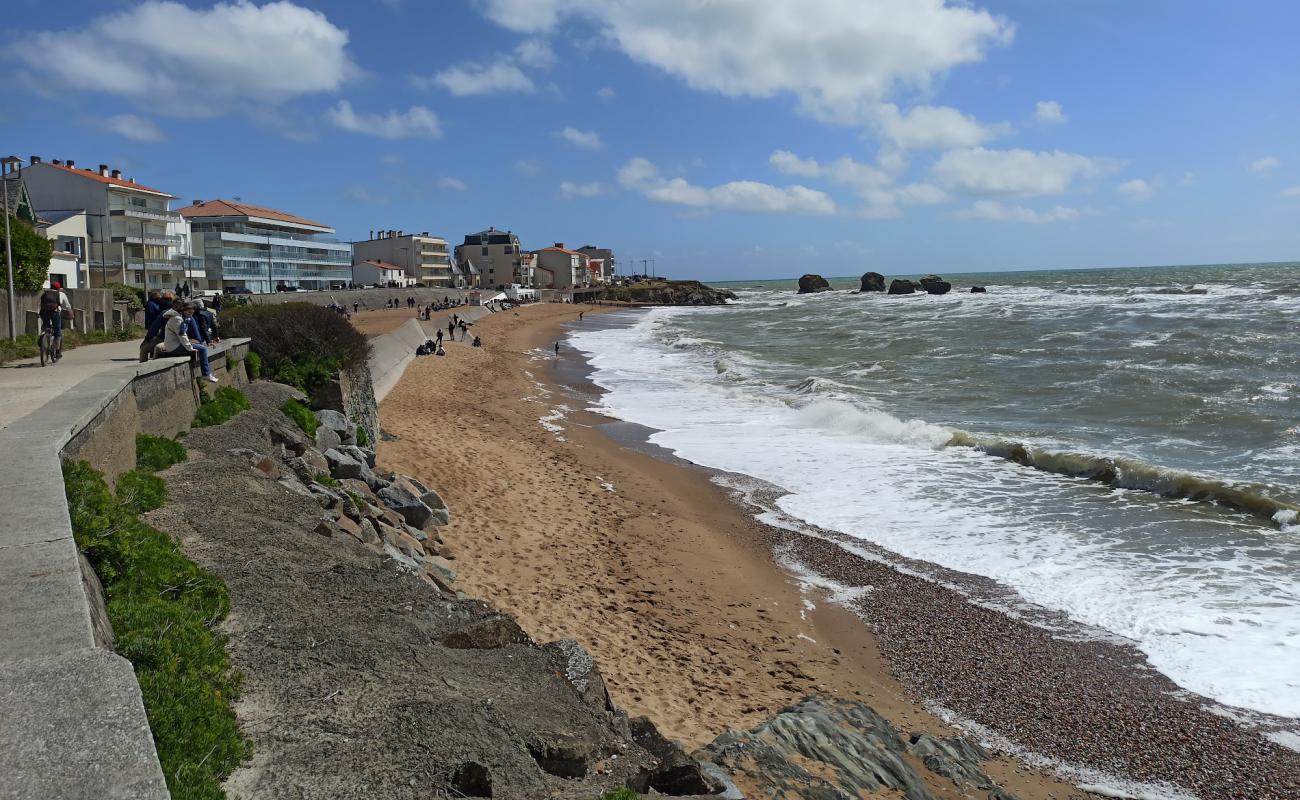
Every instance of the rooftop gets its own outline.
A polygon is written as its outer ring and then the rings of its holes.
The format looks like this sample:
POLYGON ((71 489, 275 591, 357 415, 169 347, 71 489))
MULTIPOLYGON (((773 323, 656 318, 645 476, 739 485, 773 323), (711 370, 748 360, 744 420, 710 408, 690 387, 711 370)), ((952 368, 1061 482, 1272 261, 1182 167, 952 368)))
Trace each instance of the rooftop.
POLYGON ((31 165, 28 169, 43 167, 63 171, 93 181, 112 186, 150 193, 173 199, 174 196, 161 190, 139 184, 130 179, 112 177, 99 174, 95 169, 82 169, 65 165, 45 162, 41 162, 31 165))
POLYGON ((210 217, 233 217, 256 218, 314 228, 324 232, 332 232, 333 228, 327 225, 273 209, 224 199, 217 199, 206 201, 196 201, 191 205, 180 208, 179 213, 187 219, 210 217))

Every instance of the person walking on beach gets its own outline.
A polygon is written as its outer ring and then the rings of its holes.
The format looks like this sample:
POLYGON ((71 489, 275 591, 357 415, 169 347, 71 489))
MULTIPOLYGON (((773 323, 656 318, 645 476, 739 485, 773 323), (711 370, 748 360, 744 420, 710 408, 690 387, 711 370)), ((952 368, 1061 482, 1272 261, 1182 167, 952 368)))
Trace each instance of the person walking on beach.
POLYGON ((585 312, 580 312, 579 316, 579 320, 582 321, 585 312))
POLYGON ((448 332, 448 337, 450 340, 454 340, 455 325, 453 321, 449 320, 447 328, 448 332))
POLYGON ((437 331, 436 336, 435 342, 437 348, 441 348, 444 336, 440 327, 437 331))
POLYGON ((560 347, 558 340, 554 345, 554 349, 555 357, 558 358, 560 347))

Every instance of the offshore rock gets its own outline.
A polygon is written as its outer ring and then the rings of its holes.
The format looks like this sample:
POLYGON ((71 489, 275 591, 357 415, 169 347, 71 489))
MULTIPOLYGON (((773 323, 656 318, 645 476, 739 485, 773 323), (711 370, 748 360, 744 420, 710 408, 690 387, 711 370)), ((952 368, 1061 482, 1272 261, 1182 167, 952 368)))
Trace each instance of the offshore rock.
POLYGON ((801 294, 829 291, 831 288, 828 282, 824 277, 814 274, 805 274, 798 279, 798 293, 801 294))
POLYGON ((919 774, 905 761, 906 744, 891 725, 865 704, 853 701, 808 698, 749 731, 726 731, 702 752, 736 779, 739 785, 756 788, 755 796, 787 800, 840 800, 870 796, 883 790, 894 790, 908 800, 935 800, 919 774))
POLYGON ((982 286, 972 286, 970 290, 971 293, 986 293, 987 289, 982 286))
POLYGON ((890 295, 895 295, 910 294, 916 291, 917 285, 910 280, 904 279, 894 279, 890 284, 887 293, 890 295))
POLYGON ((738 299, 732 291, 708 286, 698 281, 689 280, 677 281, 652 280, 628 286, 610 286, 601 291, 600 298, 606 300, 641 304, 685 306, 724 305, 730 300, 738 299))
POLYGON ((946 281, 939 276, 930 274, 923 276, 918 282, 922 288, 930 294, 935 295, 941 295, 951 291, 951 283, 946 281))
POLYGON ((886 291, 885 279, 882 274, 875 272, 867 272, 861 276, 860 292, 882 292, 886 291))

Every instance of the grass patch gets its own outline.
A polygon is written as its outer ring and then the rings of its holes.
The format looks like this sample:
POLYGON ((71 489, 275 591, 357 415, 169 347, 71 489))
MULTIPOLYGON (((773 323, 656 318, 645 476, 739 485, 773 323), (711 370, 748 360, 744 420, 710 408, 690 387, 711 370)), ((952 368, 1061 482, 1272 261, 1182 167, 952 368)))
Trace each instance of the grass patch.
POLYGON ((127 472, 120 476, 117 482, 117 497, 119 502, 134 514, 141 514, 161 507, 166 499, 166 483, 156 475, 138 469, 127 472))
POLYGON ((368 502, 359 494, 351 490, 344 489, 344 492, 352 501, 354 505, 358 510, 362 510, 368 507, 368 502))
POLYGON ((338 480, 327 474, 323 473, 317 473, 314 478, 315 482, 324 486, 337 489, 342 486, 338 480))
POLYGON ((231 704, 238 696, 242 677, 230 667, 225 637, 214 628, 231 609, 226 589, 220 579, 187 560, 170 537, 140 521, 128 504, 113 496, 103 476, 83 461, 63 464, 65 487, 75 540, 102 581, 118 653, 131 660, 142 690, 145 708, 170 794, 178 800, 217 800, 224 797, 221 782, 241 761, 251 755, 251 743, 242 737, 231 704))
POLYGON ((282 404, 281 411, 303 431, 309 437, 314 437, 320 423, 313 412, 304 404, 291 397, 282 404))
POLYGON ((639 800, 640 796, 625 787, 622 787, 608 792, 601 796, 600 800, 639 800))
POLYGON ((247 376, 249 381, 253 381, 259 379, 262 371, 262 361, 260 356, 255 352, 249 351, 245 359, 247 371, 247 376))
POLYGON ((234 387, 224 386, 217 389, 213 395, 209 396, 205 391, 202 395, 201 403, 192 423, 192 427, 205 427, 224 423, 241 412, 250 408, 252 404, 243 393, 234 387))
POLYGON ((185 449, 180 443, 172 439, 144 434, 136 434, 136 448, 137 452, 136 463, 137 469, 152 472, 160 471, 178 463, 184 462, 187 457, 185 449))
POLYGON ((362 426, 357 426, 356 438, 357 446, 366 447, 369 445, 369 437, 366 429, 362 426))

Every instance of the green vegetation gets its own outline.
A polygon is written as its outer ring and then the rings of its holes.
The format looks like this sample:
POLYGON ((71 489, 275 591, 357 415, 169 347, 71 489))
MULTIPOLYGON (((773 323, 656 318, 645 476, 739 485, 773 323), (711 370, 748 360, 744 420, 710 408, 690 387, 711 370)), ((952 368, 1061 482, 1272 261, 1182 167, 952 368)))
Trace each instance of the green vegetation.
POLYGON ((185 558, 171 538, 140 521, 129 505, 111 494, 103 477, 85 462, 63 464, 65 486, 75 540, 103 583, 116 651, 132 662, 142 690, 145 708, 171 796, 179 800, 217 800, 224 797, 221 782, 251 751, 251 744, 241 736, 231 703, 238 697, 242 677, 230 667, 225 638, 215 627, 229 613, 230 601, 222 581, 185 558))
POLYGON ((337 489, 341 488, 341 484, 338 480, 327 474, 323 473, 317 473, 314 478, 315 482, 324 486, 337 489))
POLYGON ((128 472, 120 476, 117 482, 117 496, 120 503, 127 509, 136 514, 144 513, 161 507, 166 500, 166 486, 162 479, 148 472, 136 469, 128 472))
POLYGON ((365 508, 369 505, 365 499, 359 494, 351 490, 346 490, 345 488, 344 492, 352 501, 355 507, 360 510, 365 508))
POLYGON ((355 439, 359 447, 365 447, 369 446, 369 437, 366 429, 362 426, 358 426, 355 439))
POLYGON ((304 403, 290 397, 281 407, 281 411, 287 416, 309 437, 314 437, 319 426, 319 422, 312 411, 304 403))
MULTIPOLYGON (((15 288, 21 291, 39 291, 48 275, 53 249, 53 241, 38 233, 32 225, 10 213, 9 220, 15 288)), ((0 270, 0 290, 8 287, 7 273, 0 270)))
POLYGON ((629 789, 621 787, 602 795, 601 800, 639 800, 639 795, 629 789))
MULTIPOLYGON (((137 325, 115 327, 107 331, 97 331, 83 332, 70 330, 65 327, 63 334, 63 347, 66 352, 79 346, 131 340, 143 337, 143 329, 137 325)), ((0 338, 0 364, 15 360, 39 356, 36 334, 24 334, 17 337, 16 342, 0 338)))
POLYGON ((109 282, 99 288, 108 289, 113 292, 114 301, 126 303, 128 311, 133 315, 144 308, 146 295, 145 290, 122 283, 109 282))
POLYGON ((369 345, 364 336, 345 319, 330 309, 306 303, 252 304, 227 309, 222 315, 223 330, 228 337, 250 337, 252 349, 260 358, 259 374, 276 381, 292 385, 308 393, 328 382, 336 371, 358 367, 364 363, 369 353, 369 345))
POLYGON ((187 458, 185 447, 173 439, 145 434, 136 434, 136 469, 152 472, 160 471, 178 463, 184 462, 187 458))
POLYGON ((249 381, 259 380, 261 374, 262 364, 261 358, 257 353, 250 350, 246 358, 247 377, 249 381))
POLYGON ((204 390, 201 403, 192 423, 192 427, 205 427, 224 423, 244 410, 248 410, 251 406, 250 402, 244 394, 236 388, 225 386, 217 389, 215 393, 210 396, 204 390))

